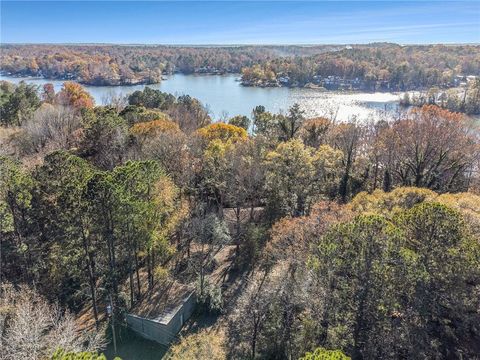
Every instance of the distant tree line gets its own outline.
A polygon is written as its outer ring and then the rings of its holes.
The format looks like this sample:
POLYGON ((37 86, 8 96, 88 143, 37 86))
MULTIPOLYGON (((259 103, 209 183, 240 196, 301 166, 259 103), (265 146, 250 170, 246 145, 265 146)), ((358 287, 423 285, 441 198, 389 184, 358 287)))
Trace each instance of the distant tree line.
POLYGON ((2 45, 0 56, 0 70, 16 75, 40 76, 51 79, 75 80, 80 83, 95 85, 151 84, 160 82, 162 74, 170 74, 174 72, 188 73, 240 73, 242 68, 263 61, 270 60, 278 56, 315 54, 336 47, 328 46, 302 47, 298 46, 268 46, 198 47, 160 46, 126 46, 104 45, 2 45))
POLYGON ((480 114, 480 77, 471 82, 461 89, 451 89, 447 90, 434 87, 424 92, 409 94, 407 91, 400 100, 400 104, 404 106, 422 106, 426 104, 436 105, 454 112, 460 112, 471 115, 480 114))
POLYGON ((242 80, 245 85, 264 86, 279 86, 283 84, 289 86, 303 86, 310 83, 319 84, 325 87, 332 85, 340 86, 345 82, 351 88, 361 89, 370 91, 379 90, 399 91, 418 89, 427 89, 433 86, 450 87, 455 85, 455 75, 480 75, 480 47, 476 45, 428 45, 422 46, 412 45, 404 46, 393 44, 378 44, 376 45, 357 45, 338 51, 333 51, 302 57, 290 57, 267 60, 242 70, 242 80))
POLYGON ((252 46, 218 47, 136 46, 92 45, 2 45, 0 54, 1 70, 15 75, 31 75, 54 79, 74 80, 80 83, 96 85, 148 84, 160 82, 162 75, 177 72, 188 74, 193 73, 241 73, 244 85, 277 86, 283 84, 289 86, 303 86, 310 83, 324 85, 328 76, 333 85, 348 81, 350 87, 368 90, 398 90, 423 89, 435 86, 450 86, 455 83, 455 75, 480 75, 480 47, 475 45, 447 45, 403 46, 385 43, 377 43, 368 45, 342 46, 321 45, 317 46, 252 46))

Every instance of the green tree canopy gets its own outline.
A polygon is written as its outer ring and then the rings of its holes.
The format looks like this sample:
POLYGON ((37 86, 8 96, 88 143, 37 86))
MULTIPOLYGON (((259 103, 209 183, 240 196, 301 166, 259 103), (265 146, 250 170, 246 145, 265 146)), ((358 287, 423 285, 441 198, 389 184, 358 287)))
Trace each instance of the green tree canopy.
POLYGON ((8 126, 12 125, 17 126, 21 125, 25 120, 30 117, 33 113, 41 104, 38 94, 38 89, 36 85, 26 83, 22 81, 17 86, 4 81, 0 81, 0 124, 8 126))

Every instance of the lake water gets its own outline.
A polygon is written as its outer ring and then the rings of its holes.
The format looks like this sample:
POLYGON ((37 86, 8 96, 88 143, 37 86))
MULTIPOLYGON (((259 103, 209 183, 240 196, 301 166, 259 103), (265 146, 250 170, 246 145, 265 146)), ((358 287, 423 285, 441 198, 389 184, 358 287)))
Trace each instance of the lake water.
MULTIPOLYGON (((258 105, 264 105, 269 112, 285 112, 293 103, 299 103, 308 117, 319 116, 335 117, 339 120, 346 120, 354 115, 363 120, 372 117, 377 118, 388 112, 397 110, 400 95, 392 93, 361 93, 327 92, 314 89, 266 88, 244 87, 237 81, 239 75, 191 75, 175 74, 158 84, 147 86, 177 95, 187 94, 199 99, 209 110, 214 119, 221 119, 225 116, 244 115, 250 116, 253 108, 258 105)), ((104 104, 110 95, 128 95, 134 91, 143 89, 146 85, 136 85, 132 86, 85 86, 95 99, 97 104, 104 104)), ((21 78, 1 75, 0 79, 16 83, 22 80, 39 85, 47 83, 53 83, 57 91, 61 88, 63 81, 38 78, 21 78)))

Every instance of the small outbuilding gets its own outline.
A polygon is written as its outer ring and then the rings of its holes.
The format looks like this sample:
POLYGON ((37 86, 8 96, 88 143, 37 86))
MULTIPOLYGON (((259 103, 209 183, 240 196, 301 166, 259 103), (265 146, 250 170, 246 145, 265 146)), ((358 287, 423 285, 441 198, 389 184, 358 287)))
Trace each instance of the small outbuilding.
POLYGON ((149 297, 143 300, 141 304, 133 309, 132 312, 126 315, 128 327, 144 338, 155 341, 163 345, 167 346, 176 339, 178 334, 187 320, 189 319, 195 309, 196 302, 195 291, 188 287, 176 288, 174 291, 170 290, 160 295, 160 298, 153 297, 149 297))

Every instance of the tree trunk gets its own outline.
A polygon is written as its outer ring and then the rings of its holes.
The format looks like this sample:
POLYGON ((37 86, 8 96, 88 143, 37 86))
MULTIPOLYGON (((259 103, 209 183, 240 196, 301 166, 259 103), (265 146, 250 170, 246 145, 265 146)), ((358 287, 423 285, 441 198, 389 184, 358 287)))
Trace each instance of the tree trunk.
POLYGON ((251 359, 253 359, 255 358, 256 350, 256 343, 258 330, 258 326, 256 323, 254 326, 254 330, 252 335, 251 350, 251 359))
POLYGON ((359 359, 363 359, 361 348, 364 342, 364 334, 362 330, 364 326, 365 318, 365 304, 369 296, 370 290, 370 281, 371 261, 369 255, 367 254, 367 258, 365 259, 366 265, 366 269, 365 278, 363 282, 363 288, 359 295, 359 304, 357 308, 356 315, 353 337, 354 345, 352 358, 355 360, 359 359))
MULTIPOLYGON (((136 277, 137 282, 138 298, 142 297, 141 296, 141 286, 139 272, 139 267, 137 250, 137 246, 136 246, 135 247, 134 259, 135 263, 136 277)), ((135 246, 136 244, 136 242, 135 241, 135 246)))
POLYGON ((133 274, 134 270, 133 270, 132 266, 130 266, 129 273, 130 292, 130 308, 132 308, 134 304, 134 283, 133 274))
POLYGON ((378 159, 376 159, 374 167, 374 176, 373 191, 376 190, 377 186, 377 180, 378 176, 379 164, 378 159))
POLYGON ((240 223, 241 207, 238 206, 235 210, 236 216, 236 234, 235 238, 236 246, 236 257, 238 257, 240 253, 240 223))
POLYGON ((348 184, 350 175, 351 163, 351 156, 350 152, 347 156, 347 160, 345 168, 345 172, 341 180, 340 185, 340 189, 339 189, 341 201, 342 203, 346 203, 347 202, 348 192, 348 184))
POLYGON ((148 249, 147 254, 147 284, 149 291, 151 288, 150 280, 151 278, 151 260, 150 249, 148 249))
POLYGON ((96 280, 94 268, 94 259, 92 254, 89 250, 89 244, 86 235, 82 229, 82 234, 83 246, 85 254, 87 265, 89 284, 91 294, 92 302, 92 308, 94 315, 96 325, 97 329, 99 324, 98 316, 98 312, 96 294, 96 280))

